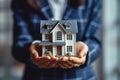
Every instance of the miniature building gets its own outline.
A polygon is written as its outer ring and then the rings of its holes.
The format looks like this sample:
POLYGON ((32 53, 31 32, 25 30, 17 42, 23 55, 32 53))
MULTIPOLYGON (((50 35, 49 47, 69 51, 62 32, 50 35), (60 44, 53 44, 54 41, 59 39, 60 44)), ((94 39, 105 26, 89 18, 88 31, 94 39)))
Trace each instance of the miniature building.
POLYGON ((67 20, 57 21, 47 20, 43 20, 42 19, 40 28, 40 32, 42 35, 42 39, 41 43, 42 47, 42 55, 50 55, 59 56, 72 55, 76 55, 76 33, 78 32, 77 25, 77 21, 73 20, 67 20))

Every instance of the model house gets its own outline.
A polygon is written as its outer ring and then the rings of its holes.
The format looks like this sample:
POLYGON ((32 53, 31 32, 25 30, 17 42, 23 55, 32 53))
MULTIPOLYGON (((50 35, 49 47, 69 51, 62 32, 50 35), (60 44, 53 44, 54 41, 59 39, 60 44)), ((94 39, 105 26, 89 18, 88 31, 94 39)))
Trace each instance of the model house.
POLYGON ((40 28, 40 32, 42 35, 42 39, 41 43, 42 47, 42 55, 50 55, 59 56, 72 55, 76 55, 76 34, 78 31, 77 25, 77 21, 75 20, 66 20, 58 21, 46 20, 42 20, 41 23, 40 28))

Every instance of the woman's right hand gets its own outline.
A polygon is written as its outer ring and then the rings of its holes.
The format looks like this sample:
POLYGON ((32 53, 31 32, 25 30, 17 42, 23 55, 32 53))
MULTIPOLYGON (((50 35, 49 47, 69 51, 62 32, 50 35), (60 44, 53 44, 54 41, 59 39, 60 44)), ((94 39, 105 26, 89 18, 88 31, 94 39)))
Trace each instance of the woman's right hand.
POLYGON ((42 46, 39 44, 41 43, 33 43, 35 44, 31 44, 30 49, 29 47, 31 59, 33 63, 34 64, 40 68, 44 68, 49 69, 50 68, 54 68, 58 67, 58 58, 53 56, 40 56, 42 55, 41 52, 42 48, 41 50, 42 46))

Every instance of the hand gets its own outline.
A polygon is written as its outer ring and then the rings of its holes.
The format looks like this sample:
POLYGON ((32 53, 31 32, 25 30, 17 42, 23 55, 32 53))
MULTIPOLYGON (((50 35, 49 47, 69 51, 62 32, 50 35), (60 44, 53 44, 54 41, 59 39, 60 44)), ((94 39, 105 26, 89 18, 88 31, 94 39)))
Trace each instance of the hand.
POLYGON ((53 56, 38 56, 41 55, 41 47, 40 43, 34 43, 36 44, 32 44, 30 47, 30 53, 32 61, 34 64, 41 68, 47 68, 45 69, 54 68, 58 67, 58 58, 53 56))
POLYGON ((35 3, 34 0, 27 0, 27 3, 32 7, 37 10, 39 10, 40 6, 39 4, 40 4, 42 0, 35 0, 35 3))
POLYGON ((76 67, 80 67, 78 66, 85 64, 86 60, 86 56, 88 51, 88 47, 85 43, 81 42, 77 42, 76 45, 77 57, 61 57, 60 61, 59 66, 64 69, 76 67))
POLYGON ((27 0, 27 3, 32 7, 36 9, 37 9, 37 7, 34 3, 33 0, 27 0))

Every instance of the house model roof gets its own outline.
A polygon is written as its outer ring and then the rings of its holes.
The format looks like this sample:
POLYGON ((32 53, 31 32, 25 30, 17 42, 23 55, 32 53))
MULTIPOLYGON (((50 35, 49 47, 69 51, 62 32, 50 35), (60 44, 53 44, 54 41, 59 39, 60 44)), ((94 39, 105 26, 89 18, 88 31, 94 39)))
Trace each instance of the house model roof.
POLYGON ((45 21, 47 20, 41 20, 40 31, 40 33, 49 33, 57 26, 55 25, 60 25, 63 30, 67 33, 77 33, 78 32, 77 21, 75 20, 63 20, 59 21, 55 20, 51 20, 45 21))

